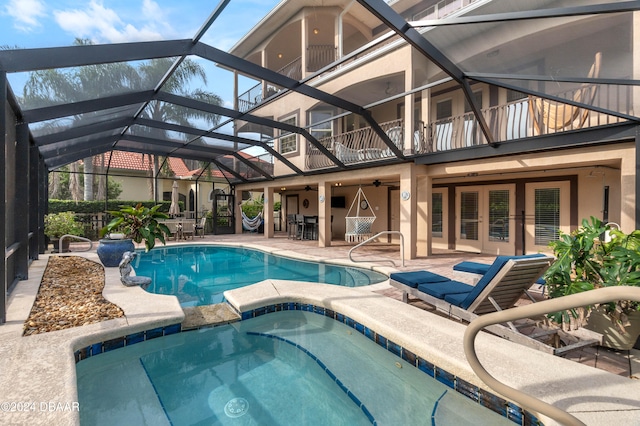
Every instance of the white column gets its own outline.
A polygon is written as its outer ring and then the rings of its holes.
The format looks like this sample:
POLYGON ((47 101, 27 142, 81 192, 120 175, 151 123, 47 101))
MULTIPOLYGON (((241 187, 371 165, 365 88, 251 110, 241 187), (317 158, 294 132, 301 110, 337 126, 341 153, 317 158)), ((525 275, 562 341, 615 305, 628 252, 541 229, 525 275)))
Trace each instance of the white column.
POLYGON ((263 209, 264 227, 264 238, 273 238, 274 234, 273 214, 274 196, 274 191, 273 187, 264 187, 264 205, 263 209))
POLYGON ((417 181, 416 188, 417 207, 416 211, 417 215, 416 228, 416 256, 428 256, 432 254, 431 245, 431 231, 432 217, 431 213, 432 189, 432 181, 430 176, 426 175, 419 175, 416 180, 417 181))
POLYGON ((331 246, 331 184, 325 181, 318 182, 318 243, 319 247, 327 247, 331 246))
POLYGON ((416 256, 416 246, 417 232, 416 228, 417 216, 417 201, 415 168, 412 164, 408 164, 402 171, 400 175, 400 231, 404 237, 404 247, 405 257, 413 260, 416 256))

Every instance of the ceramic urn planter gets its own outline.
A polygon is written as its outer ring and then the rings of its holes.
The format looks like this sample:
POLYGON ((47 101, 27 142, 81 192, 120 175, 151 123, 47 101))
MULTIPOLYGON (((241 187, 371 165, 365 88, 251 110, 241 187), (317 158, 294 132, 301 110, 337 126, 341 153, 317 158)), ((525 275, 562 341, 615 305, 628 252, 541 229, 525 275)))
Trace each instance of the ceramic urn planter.
POLYGON ((130 239, 100 239, 97 253, 102 263, 106 267, 117 267, 122 259, 123 254, 128 251, 133 253, 135 250, 134 242, 130 239))

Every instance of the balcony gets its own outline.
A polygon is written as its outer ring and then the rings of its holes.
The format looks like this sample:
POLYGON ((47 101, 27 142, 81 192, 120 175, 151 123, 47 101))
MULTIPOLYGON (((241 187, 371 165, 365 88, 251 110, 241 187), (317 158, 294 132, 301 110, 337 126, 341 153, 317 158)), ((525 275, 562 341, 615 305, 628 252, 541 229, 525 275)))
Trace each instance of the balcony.
MULTIPOLYGON (((366 162, 370 162, 396 158, 394 153, 370 127, 366 127, 321 139, 318 141, 339 160, 346 165, 366 162)), ((404 121, 400 119, 379 124, 381 128, 401 151, 406 152, 404 145, 404 121)), ((327 157, 316 147, 308 142, 307 147, 306 168, 310 170, 319 169, 335 166, 334 162, 327 157)), ((418 122, 414 134, 414 146, 408 148, 408 155, 420 149, 424 142, 424 123, 418 122)))
MULTIPOLYGON (((548 101, 540 98, 530 97, 482 110, 483 115, 496 141, 502 142, 543 135, 578 130, 584 128, 613 124, 625 121, 621 118, 567 105, 554 101, 548 101)), ((432 122, 426 128, 426 143, 419 153, 438 152, 469 147, 488 143, 480 129, 474 114, 468 113, 462 115, 432 122)), ((609 101, 612 98, 602 91, 597 91, 609 101)), ((630 114, 630 106, 621 110, 622 113, 630 114)), ((621 105, 628 104, 625 100, 621 105)))
MULTIPOLYGON (((502 142, 599 126, 615 124, 625 121, 621 118, 534 97, 526 97, 505 104, 481 110, 496 141, 502 142)), ((431 122, 425 126, 422 122, 416 123, 412 146, 404 147, 404 120, 389 121, 380 125, 394 143, 407 156, 440 152, 488 144, 473 113, 465 114, 431 122)), ((394 154, 370 127, 367 127, 321 139, 321 143, 342 162, 347 165, 396 158, 394 154)), ((630 93, 610 93, 605 89, 600 89, 594 99, 594 105, 619 105, 618 111, 631 115, 630 93)), ((309 143, 307 149, 306 166, 308 170, 321 169, 336 165, 316 147, 309 143)), ((568 92, 555 96, 573 98, 575 92, 568 92)))
MULTIPOLYGON (((310 45, 307 49, 307 61, 306 72, 314 72, 335 61, 337 49, 334 45, 310 45)), ((263 90, 262 83, 258 83, 247 91, 238 96, 238 110, 241 112, 246 112, 255 107, 265 99, 280 91, 283 88, 270 84, 266 84, 266 93, 263 94, 263 90)), ((303 78, 302 67, 302 57, 299 57, 294 60, 277 71, 278 73, 298 81, 303 78)))

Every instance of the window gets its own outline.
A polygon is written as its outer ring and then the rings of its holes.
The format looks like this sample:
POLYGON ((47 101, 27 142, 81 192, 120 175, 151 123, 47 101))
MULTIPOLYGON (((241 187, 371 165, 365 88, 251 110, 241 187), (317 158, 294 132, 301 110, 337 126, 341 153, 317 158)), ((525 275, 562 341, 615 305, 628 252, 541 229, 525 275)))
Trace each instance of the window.
POLYGON ((328 110, 318 110, 310 112, 310 121, 311 125, 310 132, 312 136, 319 140, 332 136, 333 133, 331 117, 333 116, 332 111, 328 110))
POLYGON ((448 100, 442 101, 437 103, 436 108, 436 120, 440 120, 452 117, 452 100, 450 99, 448 100))
POLYGON ((431 229, 433 237, 442 238, 443 230, 443 193, 432 193, 432 229, 431 229))
MULTIPOLYGON (((281 136, 279 140, 279 153, 284 154, 298 151, 297 142, 297 134, 288 132, 288 131, 281 130, 281 136)), ((292 116, 282 120, 281 119, 282 123, 290 125, 297 126, 297 116, 292 116)))
POLYGON ((560 188, 535 189, 535 227, 534 236, 536 245, 546 246, 552 241, 557 240, 559 236, 560 220, 560 188))
MULTIPOLYGON (((478 106, 481 110, 482 108, 482 93, 483 92, 479 91, 478 92, 474 92, 472 96, 473 96, 474 101, 478 106)), ((468 113, 472 111, 471 106, 465 96, 465 113, 468 113)))

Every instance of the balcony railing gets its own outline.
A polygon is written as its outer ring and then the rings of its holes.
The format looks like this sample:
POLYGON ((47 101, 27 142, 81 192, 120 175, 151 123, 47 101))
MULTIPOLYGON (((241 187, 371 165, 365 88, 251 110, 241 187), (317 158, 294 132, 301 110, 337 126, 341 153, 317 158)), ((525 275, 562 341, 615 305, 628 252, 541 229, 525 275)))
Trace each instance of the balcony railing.
MULTIPOLYGON (((553 101, 543 101, 539 98, 527 97, 506 104, 492 107, 481 111, 493 136, 495 141, 506 142, 513 140, 543 135, 577 130, 583 128, 614 124, 625 121, 621 118, 567 105, 553 101)), ((400 119, 380 124, 382 128, 396 145, 406 155, 413 155, 440 152, 486 144, 487 142, 473 113, 465 114, 435 121, 425 126, 421 121, 415 125, 412 146, 404 146, 404 121, 400 119)), ((341 161, 345 164, 353 164, 395 158, 394 154, 370 127, 367 127, 321 139, 321 143, 341 161)), ((632 115, 631 92, 609 92, 605 87, 598 90, 592 100, 595 105, 617 106, 617 110, 625 114, 632 115)), ((333 162, 312 144, 307 144, 306 169, 318 169, 336 166, 333 162)), ((555 95, 560 98, 574 99, 575 91, 555 95)))
MULTIPOLYGON (((394 153, 369 126, 344 133, 331 136, 318 140, 344 164, 351 164, 397 158, 394 153)), ((382 129, 396 146, 402 151, 409 154, 421 149, 425 140, 423 130, 425 125, 421 122, 417 123, 414 133, 414 143, 412 147, 404 147, 404 123, 403 119, 399 119, 379 124, 382 129)), ((307 169, 318 169, 335 166, 334 162, 324 155, 320 150, 309 142, 307 148, 306 165, 307 169)))
POLYGON ((425 20, 440 19, 478 0, 443 0, 413 15, 412 20, 425 20))
MULTIPOLYGON (((238 110, 241 112, 246 112, 253 108, 265 99, 282 90, 282 88, 271 84, 267 84, 266 94, 263 94, 262 87, 262 83, 257 84, 238 96, 238 110)), ((298 80, 302 79, 302 61, 300 56, 294 60, 278 70, 276 71, 280 74, 285 75, 293 79, 298 80)))
MULTIPOLYGON (((626 120, 621 118, 563 104, 559 102, 543 100, 539 98, 531 97, 482 110, 483 115, 495 140, 502 142, 529 137, 569 131, 598 126, 618 123, 626 120), (552 121, 551 116, 556 116, 552 121)), ((466 114, 436 121, 428 125, 426 131, 426 142, 417 153, 438 152, 486 144, 486 140, 473 113, 466 114)), ((627 97, 616 92, 615 96, 616 102, 621 107, 620 111, 629 114, 631 107, 627 97)), ((598 90, 595 100, 595 104, 601 104, 606 101, 607 105, 612 105, 612 96, 605 90, 598 90)), ((571 93, 565 93, 561 97, 570 97, 571 93)))
POLYGON ((306 68, 308 72, 314 72, 335 61, 337 56, 337 48, 333 45, 310 45, 307 49, 307 66, 306 68))

